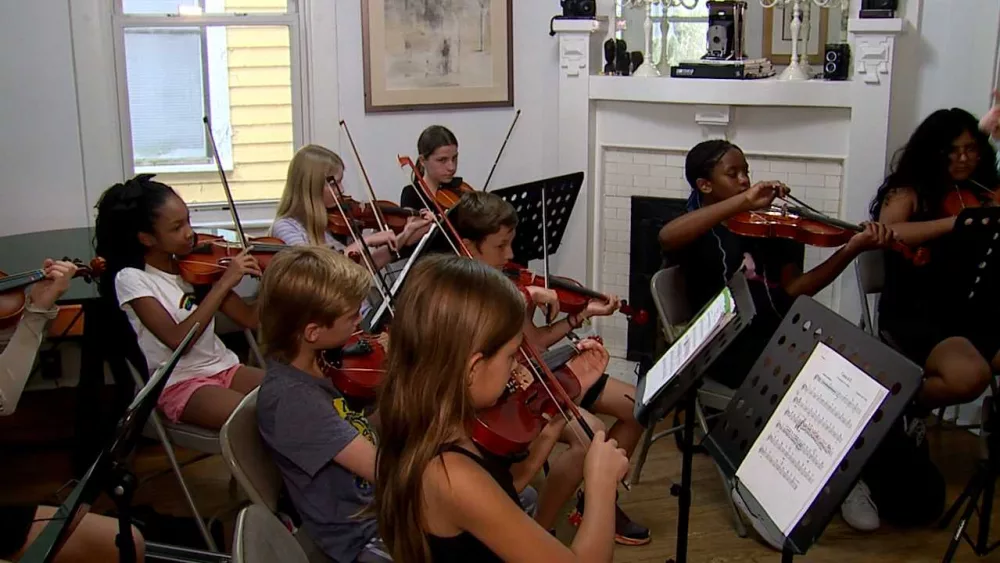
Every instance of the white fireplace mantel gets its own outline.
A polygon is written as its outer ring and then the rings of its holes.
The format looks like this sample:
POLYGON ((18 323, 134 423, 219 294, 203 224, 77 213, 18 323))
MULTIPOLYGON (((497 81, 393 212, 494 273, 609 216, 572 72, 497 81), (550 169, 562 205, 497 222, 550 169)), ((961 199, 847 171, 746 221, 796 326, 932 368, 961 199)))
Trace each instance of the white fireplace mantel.
MULTIPOLYGON (((851 76, 847 81, 710 80, 663 77, 650 78, 601 76, 607 20, 557 20, 553 28, 558 36, 560 58, 558 148, 560 174, 584 170, 587 177, 560 251, 552 259, 555 269, 605 292, 628 295, 629 196, 685 197, 688 189, 683 179, 683 154, 696 143, 708 138, 728 138, 747 153, 755 180, 783 179, 801 196, 822 203, 829 213, 858 224, 868 218, 867 205, 884 175, 888 153, 889 106, 895 39, 904 29, 901 19, 879 20, 850 20, 851 76)), ((860 306, 853 270, 848 270, 821 299, 848 319, 858 319, 860 306)), ((624 350, 625 324, 613 318, 602 320, 602 332, 616 356, 624 350)))

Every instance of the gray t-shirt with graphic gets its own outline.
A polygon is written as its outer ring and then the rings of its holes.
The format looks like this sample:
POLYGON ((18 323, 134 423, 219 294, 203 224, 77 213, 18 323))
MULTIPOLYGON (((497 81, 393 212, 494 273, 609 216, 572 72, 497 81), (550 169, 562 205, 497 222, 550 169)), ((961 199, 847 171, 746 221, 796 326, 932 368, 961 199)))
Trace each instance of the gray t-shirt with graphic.
POLYGON ((377 445, 377 438, 368 420, 362 413, 350 410, 343 397, 328 380, 316 378, 287 364, 269 361, 258 395, 257 405, 258 427, 263 440, 269 448, 279 469, 291 500, 302 519, 306 532, 327 555, 339 563, 352 563, 364 547, 377 534, 377 524, 373 516, 357 516, 373 501, 373 484, 332 461, 338 453, 359 435, 377 445))

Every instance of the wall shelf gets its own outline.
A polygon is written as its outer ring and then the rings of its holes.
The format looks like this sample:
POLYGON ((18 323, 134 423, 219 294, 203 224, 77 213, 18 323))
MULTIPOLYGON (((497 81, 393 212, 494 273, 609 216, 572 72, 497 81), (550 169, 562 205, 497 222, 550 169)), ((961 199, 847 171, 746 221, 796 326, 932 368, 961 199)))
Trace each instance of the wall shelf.
POLYGON ((853 81, 816 80, 793 82, 779 81, 775 79, 740 80, 703 79, 662 77, 644 78, 639 77, 591 76, 589 94, 591 100, 621 101, 682 104, 713 104, 739 106, 776 106, 850 108, 852 104, 853 81))

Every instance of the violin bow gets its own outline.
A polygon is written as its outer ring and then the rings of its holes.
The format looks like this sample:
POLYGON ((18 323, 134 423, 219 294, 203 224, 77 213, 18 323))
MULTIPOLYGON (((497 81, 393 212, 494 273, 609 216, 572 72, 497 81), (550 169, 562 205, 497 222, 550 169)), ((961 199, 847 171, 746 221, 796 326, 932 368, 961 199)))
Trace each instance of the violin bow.
POLYGON ((390 315, 394 316, 392 296, 387 283, 383 277, 379 274, 378 270, 375 266, 374 260, 367 245, 364 240, 360 235, 360 230, 355 229, 354 219, 348 215, 342 201, 342 196, 337 194, 342 191, 335 178, 332 176, 327 179, 335 184, 336 189, 331 189, 330 192, 333 197, 338 210, 343 217, 351 236, 358 244, 361 256, 365 266, 368 270, 373 279, 374 285, 387 305, 390 315))
POLYGON ((482 191, 488 191, 488 186, 498 163, 504 151, 508 141, 517 122, 521 113, 521 109, 518 109, 515 114, 513 121, 510 126, 489 173, 487 178, 482 187, 482 191))
MULTIPOLYGON (((363 163, 358 150, 351 134, 345 120, 340 120, 339 124, 344 129, 359 168, 362 174, 368 193, 374 216, 381 231, 388 231, 389 227, 379 206, 376 204, 377 198, 371 182, 363 163)), ((401 256, 397 248, 392 250, 398 260, 401 256)))
POLYGON ((429 188, 410 157, 398 155, 397 159, 401 167, 408 166, 416 179, 417 188, 416 192, 426 207, 433 210, 431 214, 436 225, 441 229, 452 248, 458 255, 471 257, 471 253, 466 246, 451 223, 447 220, 445 212, 433 196, 429 188), (442 224, 441 218, 444 218, 444 224, 442 224))
POLYGON ((228 181, 221 163, 221 160, 208 115, 203 117, 203 121, 213 152, 214 158, 227 200, 236 231, 239 237, 239 241, 241 248, 246 249, 248 246, 248 240, 242 227, 228 181))

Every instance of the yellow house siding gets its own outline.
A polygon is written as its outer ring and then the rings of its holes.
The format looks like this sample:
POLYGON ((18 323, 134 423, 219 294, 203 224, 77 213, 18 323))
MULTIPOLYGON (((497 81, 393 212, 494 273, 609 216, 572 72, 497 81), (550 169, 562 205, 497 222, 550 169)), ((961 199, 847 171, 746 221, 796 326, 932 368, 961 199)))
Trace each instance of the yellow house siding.
MULTIPOLYGON (((288 164, 293 154, 293 132, 289 35, 286 27, 229 27, 226 34, 227 41, 230 117, 232 131, 233 169, 226 174, 236 200, 278 199, 283 188, 288 164)), ((188 203, 223 201, 225 197, 217 173, 177 173, 160 175, 159 179, 175 187, 188 203)), ((281 11, 288 2, 284 0, 234 0, 226 2, 226 10, 232 12, 281 11)))

